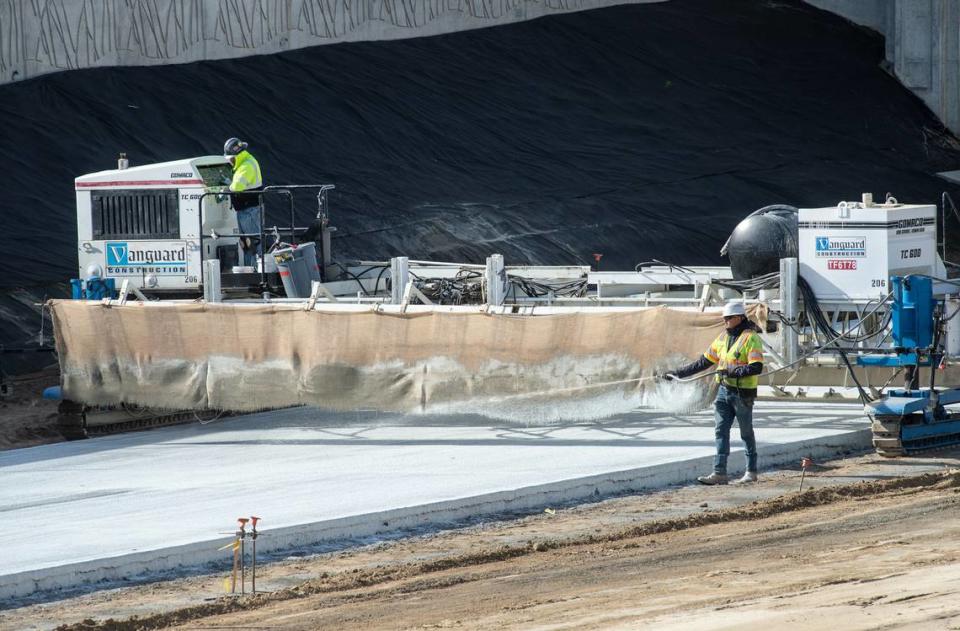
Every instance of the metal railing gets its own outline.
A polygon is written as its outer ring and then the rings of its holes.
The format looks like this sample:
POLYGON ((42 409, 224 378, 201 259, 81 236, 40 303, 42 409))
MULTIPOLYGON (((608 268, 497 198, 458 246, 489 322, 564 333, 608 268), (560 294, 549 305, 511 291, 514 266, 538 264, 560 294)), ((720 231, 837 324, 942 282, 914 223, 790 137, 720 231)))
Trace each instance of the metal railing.
POLYGON ((310 227, 296 227, 296 210, 293 199, 294 190, 317 189, 317 218, 329 218, 327 192, 336 188, 331 184, 307 184, 305 185, 270 185, 254 191, 246 191, 237 193, 226 190, 204 192, 198 199, 198 233, 201 262, 199 278, 201 286, 204 282, 203 243, 204 238, 228 237, 233 238, 259 238, 258 250, 261 250, 260 285, 261 289, 266 288, 266 266, 263 258, 267 252, 265 245, 266 235, 265 219, 266 215, 266 205, 265 196, 269 194, 280 194, 287 198, 291 224, 287 227, 271 226, 278 239, 281 232, 288 234, 290 243, 296 245, 296 235, 305 233, 310 227), (227 235, 205 234, 203 229, 204 215, 204 201, 207 197, 214 196, 218 197, 233 195, 257 195, 260 210, 259 233, 236 233, 227 235))

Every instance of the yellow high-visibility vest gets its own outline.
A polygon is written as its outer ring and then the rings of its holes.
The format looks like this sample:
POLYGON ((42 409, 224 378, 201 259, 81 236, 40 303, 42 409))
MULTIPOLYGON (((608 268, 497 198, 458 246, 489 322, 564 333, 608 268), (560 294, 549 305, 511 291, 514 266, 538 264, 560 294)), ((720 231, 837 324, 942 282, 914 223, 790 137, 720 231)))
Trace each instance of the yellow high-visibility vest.
POLYGON ((260 167, 258 161, 247 151, 245 150, 238 153, 235 160, 232 180, 229 187, 231 192, 241 192, 250 189, 260 188, 262 185, 262 179, 260 167))
MULTIPOLYGON (((717 364, 717 369, 733 368, 763 361, 762 344, 760 338, 754 330, 748 329, 742 331, 736 341, 727 350, 727 342, 728 334, 724 331, 716 338, 704 355, 711 363, 717 364)), ((717 382, 733 387, 751 389, 757 389, 759 382, 759 375, 736 378, 734 377, 717 378, 717 382)))

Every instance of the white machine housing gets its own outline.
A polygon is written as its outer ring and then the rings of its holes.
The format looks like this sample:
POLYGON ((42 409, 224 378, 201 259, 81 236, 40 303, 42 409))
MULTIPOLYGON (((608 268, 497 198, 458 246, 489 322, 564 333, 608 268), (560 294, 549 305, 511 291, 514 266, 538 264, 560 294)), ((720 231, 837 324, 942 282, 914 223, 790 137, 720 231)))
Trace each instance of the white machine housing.
POLYGON ((104 278, 115 278, 118 286, 122 280, 129 279, 134 287, 163 292, 199 291, 202 277, 201 268, 203 260, 218 258, 218 247, 239 248, 238 225, 228 197, 212 195, 203 197, 203 227, 199 220, 201 198, 205 193, 222 190, 225 178, 229 179, 232 169, 222 156, 207 156, 98 172, 75 178, 77 213, 79 277, 84 279, 91 264, 99 265, 104 278), (204 235, 200 252, 201 231, 204 235))
POLYGON ((937 210, 935 205, 898 204, 895 200, 882 204, 872 204, 866 194, 864 202, 841 202, 835 207, 798 209, 799 274, 808 282, 816 296, 821 299, 876 299, 888 295, 889 276, 915 273, 942 275, 944 266, 937 253, 937 210))

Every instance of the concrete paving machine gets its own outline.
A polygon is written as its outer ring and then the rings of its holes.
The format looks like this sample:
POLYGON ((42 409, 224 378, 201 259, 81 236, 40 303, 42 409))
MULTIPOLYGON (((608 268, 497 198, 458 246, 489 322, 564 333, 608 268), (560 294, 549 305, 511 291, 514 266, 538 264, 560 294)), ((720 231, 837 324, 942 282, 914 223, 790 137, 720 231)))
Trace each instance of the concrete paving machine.
MULTIPOLYGON (((743 219, 724 248, 731 267, 691 267, 649 260, 628 271, 600 271, 589 266, 510 266, 496 253, 480 264, 424 261, 405 257, 335 262, 331 254, 326 195, 332 185, 265 187, 262 202, 290 219, 287 226, 264 225, 258 235, 241 235, 224 186, 231 168, 220 156, 211 156, 95 173, 77 178, 79 270, 117 286, 113 295, 94 295, 84 316, 93 340, 101 327, 124 325, 130 298, 139 298, 129 318, 141 318, 163 308, 164 318, 195 317, 198 296, 219 323, 245 317, 267 304, 280 322, 292 310, 321 314, 324 327, 345 326, 343 339, 326 330, 323 339, 291 339, 292 349, 250 348, 185 349, 198 374, 168 374, 168 364, 152 358, 162 351, 150 339, 111 341, 111 363, 93 352, 84 367, 68 366, 64 425, 74 437, 253 409, 249 402, 218 395, 217 379, 256 390, 255 380, 283 365, 290 385, 265 392, 256 409, 315 401, 343 406, 365 403, 355 398, 375 375, 393 384, 415 384, 416 404, 425 409, 430 397, 466 377, 470 392, 532 388, 534 366, 505 352, 495 327, 472 339, 468 326, 487 327, 490 321, 437 319, 426 340, 416 341, 417 314, 519 316, 549 328, 557 323, 547 317, 580 314, 594 335, 577 342, 576 352, 588 355, 610 340, 597 321, 626 314, 644 318, 667 306, 678 318, 663 320, 662 340, 682 319, 718 312, 728 300, 743 300, 761 327, 767 359, 759 396, 795 401, 800 409, 813 398, 861 402, 872 422, 878 452, 891 456, 960 441, 960 424, 950 406, 960 402, 958 391, 935 387, 934 381, 960 384, 960 282, 949 279, 944 262, 943 217, 935 204, 903 204, 891 197, 875 204, 871 196, 822 208, 765 207, 743 219), (149 377, 189 383, 201 377, 207 379, 182 412, 152 412, 149 377), (454 339, 470 339, 471 368, 413 356, 446 333, 454 339), (275 241, 253 270, 237 266, 243 236, 275 241), (297 227, 294 196, 306 192, 317 204, 312 225, 297 227), (351 388, 325 392, 315 375, 349 368, 351 388), (113 385, 80 387, 75 375, 92 372, 118 379, 113 385), (304 372, 304 346, 312 347, 313 372, 304 372), (906 388, 889 391, 891 383, 905 372, 906 388), (363 336, 384 335, 357 348, 360 330, 363 336), (397 373, 384 376, 376 371, 393 366, 397 373), (487 380, 480 370, 499 370, 487 380), (129 368, 117 363, 127 353, 129 368)), ((667 361, 667 348, 654 357, 607 349, 565 372, 573 342, 563 338, 538 361, 571 390, 592 388, 604 379, 636 386, 667 361)), ((523 344, 537 334, 538 324, 516 339, 523 344)), ((374 387, 368 395, 375 399, 395 390, 374 387)), ((81 343, 61 334, 57 342, 67 346, 81 343)), ((320 324, 309 321, 306 331, 319 331, 320 324)), ((688 360, 700 352, 692 347, 684 352, 688 360)), ((501 320, 505 333, 516 321, 501 320)))
POLYGON ((79 284, 84 290, 91 279, 109 280, 116 289, 123 284, 150 297, 192 298, 202 294, 204 286, 217 285, 225 292, 235 295, 271 293, 283 295, 284 282, 274 256, 261 257, 253 270, 242 266, 243 238, 259 241, 266 252, 285 249, 295 251, 298 244, 308 240, 317 249, 316 279, 330 274, 330 234, 326 195, 333 185, 268 186, 246 195, 256 195, 263 209, 259 233, 241 234, 228 189, 233 169, 221 156, 207 156, 131 167, 122 155, 116 169, 84 175, 75 179, 77 214, 79 284), (298 227, 296 203, 302 202, 305 193, 317 203, 312 224, 298 227), (283 216, 289 223, 277 226, 275 219, 283 216), (216 266, 205 265, 216 260, 216 266))

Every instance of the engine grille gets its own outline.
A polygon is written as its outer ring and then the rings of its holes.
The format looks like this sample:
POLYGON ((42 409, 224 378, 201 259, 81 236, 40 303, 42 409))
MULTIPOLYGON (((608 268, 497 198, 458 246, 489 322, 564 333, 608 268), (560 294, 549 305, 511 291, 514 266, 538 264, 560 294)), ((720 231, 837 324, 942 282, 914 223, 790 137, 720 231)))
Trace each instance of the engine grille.
POLYGON ((179 239, 178 189, 148 190, 91 191, 91 201, 93 236, 96 240, 119 239, 179 239))

